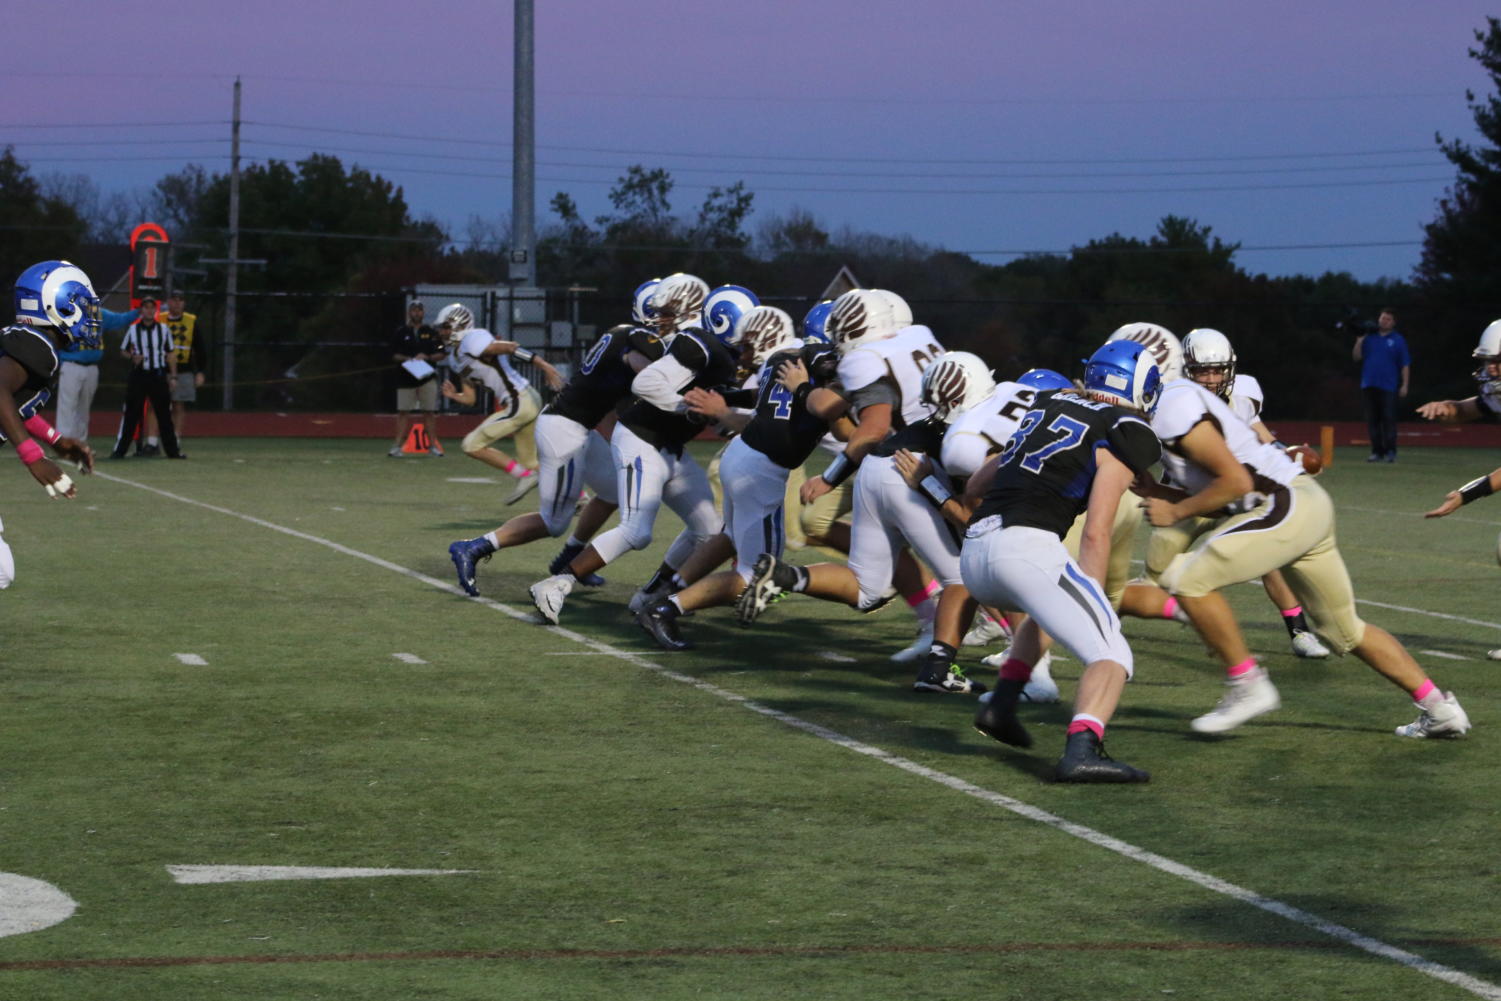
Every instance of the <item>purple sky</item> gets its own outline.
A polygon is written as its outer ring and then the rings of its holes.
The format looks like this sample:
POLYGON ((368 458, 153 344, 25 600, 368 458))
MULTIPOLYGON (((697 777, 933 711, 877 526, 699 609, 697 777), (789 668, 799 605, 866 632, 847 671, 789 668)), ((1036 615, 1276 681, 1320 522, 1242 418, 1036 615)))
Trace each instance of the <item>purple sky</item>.
MULTIPOLYGON (((1241 266, 1274 274, 1347 270, 1362 278, 1407 277, 1418 258, 1422 231, 1453 172, 1433 147, 1433 133, 1473 138, 1464 89, 1487 90, 1482 71, 1465 53, 1490 6, 1474 0, 1441 3, 1265 0, 1257 5, 1161 0, 1124 4, 983 0, 708 3, 690 8, 661 0, 619 4, 537 0, 538 219, 553 191, 570 191, 588 217, 605 211, 608 187, 630 163, 668 167, 677 179, 673 208, 691 212, 711 186, 743 180, 757 196, 751 226, 799 205, 832 230, 846 225, 965 251, 1060 250, 1112 232, 1147 238, 1165 213, 1189 215, 1243 246, 1241 266), (1295 250, 1252 248, 1368 244, 1295 250)), ((138 191, 189 161, 227 170, 232 77, 243 76, 246 157, 294 159, 319 149, 372 169, 400 184, 416 214, 433 216, 462 238, 470 215, 495 219, 510 212, 511 5, 477 0, 219 3, 129 2, 91 5, 88 34, 10 48, 0 88, 0 137, 39 173, 87 173, 106 191, 138 191), (154 127, 38 128, 102 123, 204 123, 154 127)))

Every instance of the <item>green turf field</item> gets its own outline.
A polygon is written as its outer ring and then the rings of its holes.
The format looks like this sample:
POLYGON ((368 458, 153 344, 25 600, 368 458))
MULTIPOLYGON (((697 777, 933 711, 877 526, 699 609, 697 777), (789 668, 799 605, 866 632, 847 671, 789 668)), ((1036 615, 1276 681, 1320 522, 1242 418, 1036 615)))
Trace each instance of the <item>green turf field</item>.
MULTIPOLYGON (((972 700, 910 694, 911 671, 885 661, 911 638, 910 614, 896 606, 870 618, 794 596, 742 631, 725 611, 684 620, 697 651, 667 655, 650 646, 623 610, 679 524, 665 514, 653 549, 607 568, 608 587, 570 597, 560 630, 533 625, 525 585, 545 574, 554 543, 501 553, 480 569, 481 601, 454 587, 446 544, 499 525, 507 485, 465 458, 388 460, 382 441, 194 440, 189 462, 107 461, 71 503, 51 501, 14 462, 0 494, 18 580, 5 594, 4 725, 0 729, 0 870, 51 885, 77 902, 71 918, 31 932, 50 900, 40 883, 1 883, 0 999, 49 999, 1026 999, 1501 998, 1501 933, 1496 916, 1500 665, 1484 658, 1501 640, 1500 498, 1482 501, 1441 522, 1420 518, 1448 490, 1496 465, 1493 452, 1406 449, 1398 466, 1369 466, 1350 448, 1321 479, 1339 503, 1340 537, 1365 617, 1394 631, 1466 706, 1476 728, 1463 742, 1400 741, 1391 730, 1416 718, 1405 696, 1357 661, 1298 662, 1259 587, 1237 587, 1234 602, 1282 692, 1284 708, 1223 738, 1200 738, 1186 724, 1218 699, 1219 675, 1189 629, 1169 622, 1128 622, 1139 671, 1108 734, 1111 752, 1154 773, 1144 787, 1065 787, 1046 783, 1069 713, 1065 706, 1023 708, 1038 745, 1028 753, 1001 747, 971 730, 972 700), (208 865, 460 870, 454 874, 178 884, 167 867, 208 865)), ((1053 669, 1068 698, 1079 665, 1064 659, 1053 669)))

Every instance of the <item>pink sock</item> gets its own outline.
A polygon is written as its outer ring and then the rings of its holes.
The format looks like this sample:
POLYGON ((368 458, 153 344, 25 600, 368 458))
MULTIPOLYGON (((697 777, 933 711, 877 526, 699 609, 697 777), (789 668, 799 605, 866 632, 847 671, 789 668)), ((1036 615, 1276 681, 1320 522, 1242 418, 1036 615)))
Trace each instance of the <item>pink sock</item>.
POLYGON ((514 476, 518 475, 516 472, 520 465, 516 460, 510 460, 505 467, 505 472, 514 476))
POLYGON ((1001 667, 998 674, 1000 680, 1026 683, 1032 675, 1033 667, 1020 659, 1013 657, 1007 660, 1001 667))
POLYGON ((1250 657, 1241 663, 1227 668, 1227 678, 1232 681, 1243 679, 1253 671, 1258 666, 1255 657, 1250 657))
POLYGON ((1281 613, 1284 618, 1291 618, 1302 614, 1302 610, 1301 606, 1296 606, 1290 609, 1284 610, 1281 613))
POLYGON ((1174 617, 1179 606, 1177 599, 1170 595, 1165 602, 1162 610, 1161 617, 1165 619, 1170 619, 1174 617))
POLYGON ((941 590, 941 586, 937 580, 933 580, 923 589, 910 595, 904 596, 910 607, 916 607, 925 601, 937 595, 941 590))
POLYGON ((1432 694, 1436 691, 1436 685, 1429 678, 1417 689, 1412 694, 1412 698, 1414 702, 1421 702, 1428 696, 1432 694))
POLYGON ((1099 739, 1103 740, 1104 725, 1098 718, 1088 714, 1081 713, 1074 716, 1066 731, 1068 735, 1086 731, 1092 731, 1099 739))

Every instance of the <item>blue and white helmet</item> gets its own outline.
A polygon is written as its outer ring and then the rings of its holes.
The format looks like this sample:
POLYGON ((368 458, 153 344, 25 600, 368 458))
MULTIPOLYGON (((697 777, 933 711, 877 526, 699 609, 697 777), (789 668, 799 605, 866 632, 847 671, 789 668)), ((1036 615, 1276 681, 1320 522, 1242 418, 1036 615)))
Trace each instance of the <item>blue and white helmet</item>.
POLYGON ((632 318, 635 323, 643 326, 651 324, 655 316, 655 311, 650 305, 649 301, 652 293, 662 280, 658 278, 653 278, 641 284, 633 293, 632 304, 632 318))
POLYGON ((812 307, 805 316, 802 322, 802 340, 811 343, 830 344, 830 338, 825 328, 830 313, 834 304, 833 300, 823 300, 812 307))
POLYGON ((738 346, 740 333, 737 329, 737 323, 741 317, 759 305, 759 298, 748 289, 737 285, 725 285, 712 290, 703 303, 703 326, 729 347, 738 346))
POLYGON ((1149 416, 1153 413, 1160 397, 1162 384, 1161 372, 1150 349, 1137 341, 1129 340, 1108 341, 1086 361, 1084 380, 1085 391, 1149 416))
POLYGON ((84 271, 67 261, 53 260, 39 263, 27 268, 17 279, 14 290, 17 323, 33 326, 51 325, 67 338, 71 346, 83 349, 98 349, 102 344, 101 304, 89 278, 84 271))
POLYGON ((1019 383, 1041 391, 1068 389, 1073 388, 1073 382, 1069 378, 1054 370, 1035 368, 1024 373, 1015 380, 1019 383))

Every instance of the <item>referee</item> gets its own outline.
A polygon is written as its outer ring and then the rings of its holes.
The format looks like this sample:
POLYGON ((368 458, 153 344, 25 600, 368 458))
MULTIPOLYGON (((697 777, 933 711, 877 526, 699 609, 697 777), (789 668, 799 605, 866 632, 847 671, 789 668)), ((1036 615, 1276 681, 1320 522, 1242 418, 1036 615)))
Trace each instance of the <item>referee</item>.
POLYGON ((119 432, 110 459, 123 459, 143 419, 145 403, 149 401, 158 421, 164 450, 168 459, 186 459, 180 448, 171 414, 171 388, 176 382, 177 362, 173 337, 169 327, 157 320, 158 303, 154 297, 146 296, 140 300, 140 318, 128 328, 122 344, 122 352, 133 366, 127 381, 126 395, 119 432))

